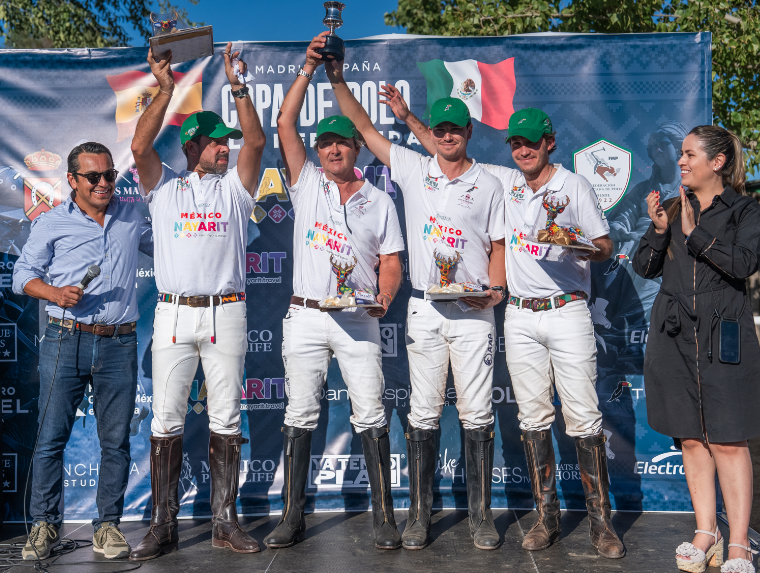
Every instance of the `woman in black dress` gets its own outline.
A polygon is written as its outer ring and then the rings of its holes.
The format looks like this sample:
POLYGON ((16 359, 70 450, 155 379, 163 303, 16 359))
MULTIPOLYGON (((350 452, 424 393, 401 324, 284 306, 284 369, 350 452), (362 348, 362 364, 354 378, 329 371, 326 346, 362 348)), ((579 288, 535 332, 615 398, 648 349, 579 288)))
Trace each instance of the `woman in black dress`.
POLYGON ((633 262, 635 272, 647 279, 662 277, 662 286, 653 305, 644 368, 648 421, 652 429, 672 437, 683 452, 683 461, 698 528, 692 543, 682 543, 677 549, 677 565, 680 570, 702 572, 706 566, 723 564, 723 542, 716 524, 716 495, 714 481, 717 470, 730 527, 729 559, 721 568, 722 573, 755 573, 747 536, 752 498, 752 468, 746 439, 760 435, 760 349, 744 281, 758 269, 758 248, 760 244, 760 206, 744 194, 745 173, 741 143, 737 136, 717 126, 698 126, 683 141, 680 163, 682 182, 680 196, 660 204, 658 192, 653 191, 647 199, 651 226, 642 238, 633 262), (739 341, 730 335, 739 330, 739 341))

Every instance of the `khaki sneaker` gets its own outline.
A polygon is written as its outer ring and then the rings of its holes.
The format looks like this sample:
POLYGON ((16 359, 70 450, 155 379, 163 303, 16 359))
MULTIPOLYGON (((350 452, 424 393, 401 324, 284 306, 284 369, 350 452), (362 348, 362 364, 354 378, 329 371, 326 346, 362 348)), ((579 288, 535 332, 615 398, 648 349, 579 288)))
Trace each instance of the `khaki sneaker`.
POLYGON ((27 542, 22 550, 22 558, 25 560, 45 559, 49 557, 52 549, 61 544, 58 528, 51 524, 44 522, 37 522, 33 526, 30 532, 27 542))
POLYGON ((109 559, 125 558, 129 556, 131 549, 124 536, 116 524, 111 522, 104 524, 94 533, 93 540, 93 551, 109 559))

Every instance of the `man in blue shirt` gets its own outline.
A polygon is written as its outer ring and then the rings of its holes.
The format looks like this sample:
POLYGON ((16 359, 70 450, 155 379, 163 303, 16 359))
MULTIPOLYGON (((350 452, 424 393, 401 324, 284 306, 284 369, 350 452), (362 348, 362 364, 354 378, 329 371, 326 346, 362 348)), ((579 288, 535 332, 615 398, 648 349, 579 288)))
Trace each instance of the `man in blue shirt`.
POLYGON ((41 343, 39 364, 40 380, 39 416, 40 432, 34 459, 30 509, 34 524, 22 554, 24 559, 45 559, 60 542, 59 529, 63 520, 58 508, 61 500, 64 450, 72 431, 77 409, 88 384, 93 387, 93 408, 100 440, 101 454, 97 500, 99 515, 94 521, 93 550, 107 558, 128 557, 131 548, 117 527, 122 514, 130 461, 129 435, 137 384, 137 345, 135 329, 138 316, 135 282, 139 250, 152 256, 153 244, 150 224, 134 205, 121 203, 114 196, 116 174, 110 150, 98 143, 89 142, 76 146, 68 156, 68 181, 72 189, 70 198, 54 209, 33 220, 29 238, 14 268, 13 291, 47 301, 48 324, 41 343), (101 272, 84 291, 77 286, 93 264, 100 265, 101 272))

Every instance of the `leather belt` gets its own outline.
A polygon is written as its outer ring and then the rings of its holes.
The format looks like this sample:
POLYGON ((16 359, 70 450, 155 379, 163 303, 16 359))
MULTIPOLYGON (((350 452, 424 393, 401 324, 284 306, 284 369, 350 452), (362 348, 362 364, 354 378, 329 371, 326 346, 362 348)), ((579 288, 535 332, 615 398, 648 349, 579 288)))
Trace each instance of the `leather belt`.
POLYGON ((63 326, 63 328, 70 329, 76 324, 76 329, 85 332, 100 336, 110 337, 114 336, 114 330, 118 335, 133 333, 136 328, 136 322, 126 323, 118 325, 92 324, 85 324, 69 319, 62 320, 54 317, 49 317, 49 323, 58 326, 63 326))
POLYGON ((232 293, 227 295, 203 296, 193 296, 187 297, 164 293, 159 293, 158 298, 158 302, 174 303, 178 299, 178 305, 186 305, 190 307, 210 307, 210 301, 213 297, 213 306, 217 306, 228 303, 240 301, 245 301, 245 293, 232 293))
POLYGON ((320 309, 319 302, 315 300, 309 299, 305 299, 301 297, 291 296, 290 304, 303 307, 315 309, 320 309))
POLYGON ((508 304, 516 306, 523 309, 530 309, 535 312, 557 308, 561 308, 570 302, 577 300, 583 300, 588 299, 588 295, 582 291, 575 291, 575 292, 561 295, 552 298, 534 299, 523 299, 513 296, 509 296, 508 304))

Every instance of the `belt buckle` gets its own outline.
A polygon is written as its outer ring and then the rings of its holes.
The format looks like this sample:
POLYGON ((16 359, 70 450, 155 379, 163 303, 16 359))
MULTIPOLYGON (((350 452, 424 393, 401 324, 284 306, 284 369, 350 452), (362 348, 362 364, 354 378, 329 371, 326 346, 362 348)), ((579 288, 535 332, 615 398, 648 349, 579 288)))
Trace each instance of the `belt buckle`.
POLYGON ((192 296, 187 298, 187 305, 190 307, 202 307, 206 306, 206 302, 201 299, 208 298, 203 296, 192 296))
MULTIPOLYGON (((93 332, 91 332, 95 335, 102 336, 112 336, 113 333, 109 334, 105 334, 104 332, 100 331, 101 329, 105 330, 109 328, 111 325, 102 324, 96 323, 97 324, 93 324, 93 332)), ((114 325, 114 329, 116 328, 114 325)))

